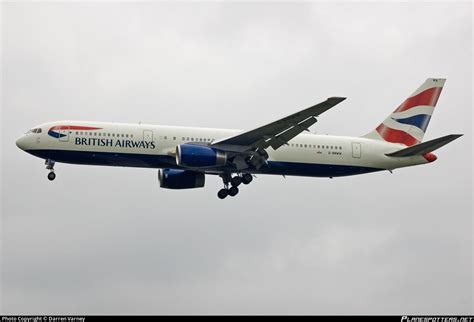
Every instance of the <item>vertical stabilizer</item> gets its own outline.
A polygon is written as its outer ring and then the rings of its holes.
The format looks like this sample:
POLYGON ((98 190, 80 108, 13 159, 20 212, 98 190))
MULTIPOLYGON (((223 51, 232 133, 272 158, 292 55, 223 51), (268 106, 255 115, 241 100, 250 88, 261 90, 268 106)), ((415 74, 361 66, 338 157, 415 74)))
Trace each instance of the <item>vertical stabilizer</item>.
POLYGON ((379 140, 383 140, 388 142, 404 144, 408 147, 421 142, 425 133, 446 79, 433 78, 429 78, 374 130, 363 137, 379 140))

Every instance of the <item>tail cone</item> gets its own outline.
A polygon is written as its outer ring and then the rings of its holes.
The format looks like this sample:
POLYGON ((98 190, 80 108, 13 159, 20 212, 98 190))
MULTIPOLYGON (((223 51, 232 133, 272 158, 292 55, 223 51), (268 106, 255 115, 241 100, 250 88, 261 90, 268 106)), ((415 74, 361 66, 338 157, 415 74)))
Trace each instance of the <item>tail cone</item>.
POLYGON ((427 153, 423 155, 426 160, 430 163, 435 161, 436 159, 437 161, 437 157, 434 153, 430 152, 428 153, 427 153))

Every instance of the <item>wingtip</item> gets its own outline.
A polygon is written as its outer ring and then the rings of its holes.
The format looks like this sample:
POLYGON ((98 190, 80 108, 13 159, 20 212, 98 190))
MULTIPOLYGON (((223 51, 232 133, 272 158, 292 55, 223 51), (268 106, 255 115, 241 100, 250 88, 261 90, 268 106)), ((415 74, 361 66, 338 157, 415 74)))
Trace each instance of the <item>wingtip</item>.
POLYGON ((333 100, 338 101, 340 102, 345 100, 347 98, 345 97, 329 97, 328 100, 333 100))

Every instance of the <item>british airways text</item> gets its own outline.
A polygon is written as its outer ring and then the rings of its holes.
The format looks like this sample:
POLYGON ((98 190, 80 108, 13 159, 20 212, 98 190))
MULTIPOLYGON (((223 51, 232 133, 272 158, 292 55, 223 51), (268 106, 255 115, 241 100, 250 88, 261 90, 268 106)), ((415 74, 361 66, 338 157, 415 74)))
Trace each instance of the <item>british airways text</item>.
POLYGON ((111 139, 93 138, 75 138, 75 145, 93 146, 106 147, 114 147, 131 148, 154 149, 156 148, 155 142, 140 141, 124 140, 115 140, 111 139))

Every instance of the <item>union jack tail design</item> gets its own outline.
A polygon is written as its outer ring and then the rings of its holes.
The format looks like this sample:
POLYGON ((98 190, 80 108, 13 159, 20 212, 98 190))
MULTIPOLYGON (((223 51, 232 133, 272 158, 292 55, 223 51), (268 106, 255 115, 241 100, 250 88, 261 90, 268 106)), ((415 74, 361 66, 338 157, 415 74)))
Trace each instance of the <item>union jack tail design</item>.
POLYGON ((403 144, 407 146, 411 146, 421 142, 425 133, 446 79, 439 79, 429 78, 409 97, 373 131, 363 137, 374 139, 383 140, 389 142, 403 144))

